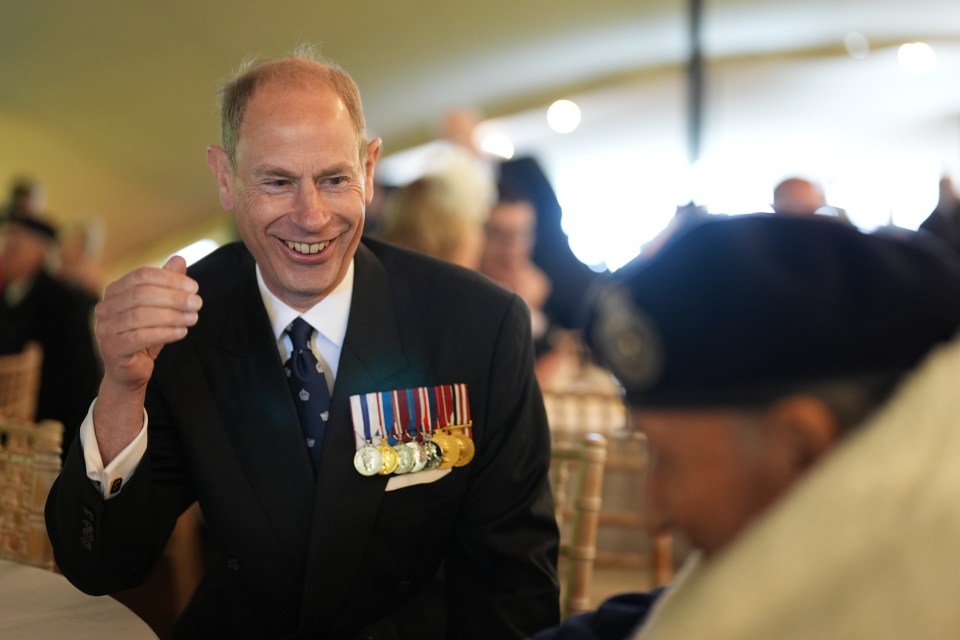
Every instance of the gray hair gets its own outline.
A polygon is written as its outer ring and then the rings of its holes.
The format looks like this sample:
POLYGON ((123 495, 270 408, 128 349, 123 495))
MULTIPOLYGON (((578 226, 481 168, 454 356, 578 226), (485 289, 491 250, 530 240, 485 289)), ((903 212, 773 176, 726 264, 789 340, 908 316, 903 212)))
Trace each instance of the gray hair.
POLYGON ((295 48, 289 56, 258 62, 251 58, 245 61, 231 78, 221 87, 219 94, 221 117, 221 142, 232 165, 235 166, 237 148, 240 130, 248 103, 258 89, 275 82, 298 87, 319 86, 333 89, 343 102, 354 125, 361 163, 365 160, 367 143, 365 122, 359 90, 355 82, 342 68, 321 56, 317 46, 303 43, 295 48))

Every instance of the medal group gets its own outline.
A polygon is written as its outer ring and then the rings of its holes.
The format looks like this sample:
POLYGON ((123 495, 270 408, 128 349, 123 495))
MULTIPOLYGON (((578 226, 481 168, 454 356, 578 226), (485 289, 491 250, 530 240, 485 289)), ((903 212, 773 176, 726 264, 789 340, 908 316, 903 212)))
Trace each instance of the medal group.
POLYGON ((370 393, 350 396, 351 410, 357 448, 354 458, 354 466, 361 475, 368 476, 416 473, 421 471, 465 466, 473 459, 475 451, 467 390, 465 383, 370 393))

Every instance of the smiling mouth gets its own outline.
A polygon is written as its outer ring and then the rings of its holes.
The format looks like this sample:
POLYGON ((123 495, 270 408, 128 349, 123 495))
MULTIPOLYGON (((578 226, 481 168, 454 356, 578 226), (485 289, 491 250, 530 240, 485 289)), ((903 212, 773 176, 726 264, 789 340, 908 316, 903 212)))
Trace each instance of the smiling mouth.
POLYGON ((290 241, 285 241, 286 245, 292 250, 305 255, 314 254, 318 253, 327 247, 330 243, 330 240, 312 244, 290 241))

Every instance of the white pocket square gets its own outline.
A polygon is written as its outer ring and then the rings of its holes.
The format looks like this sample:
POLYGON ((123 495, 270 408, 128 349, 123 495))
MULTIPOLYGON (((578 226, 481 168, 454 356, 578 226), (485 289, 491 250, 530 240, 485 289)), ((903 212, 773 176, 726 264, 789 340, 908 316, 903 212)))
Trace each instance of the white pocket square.
POLYGON ((394 476, 389 479, 384 491, 392 491, 415 485, 435 482, 450 473, 452 469, 434 469, 415 473, 394 476))

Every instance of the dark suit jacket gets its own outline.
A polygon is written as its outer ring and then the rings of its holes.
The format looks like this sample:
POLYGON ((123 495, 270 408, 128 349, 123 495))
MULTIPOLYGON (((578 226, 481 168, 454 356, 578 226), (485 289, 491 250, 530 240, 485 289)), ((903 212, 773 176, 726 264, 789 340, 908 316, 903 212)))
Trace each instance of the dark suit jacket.
POLYGON ((313 475, 278 352, 256 284, 253 258, 241 244, 227 245, 190 269, 205 302, 198 323, 184 340, 162 349, 148 390, 149 440, 147 455, 120 494, 105 503, 85 476, 81 447, 74 447, 47 503, 47 521, 60 569, 76 586, 89 593, 112 593, 142 581, 161 552, 177 515, 197 498, 217 552, 179 626, 181 637, 438 638, 497 639, 528 636, 558 620, 558 590, 555 572, 557 533, 547 481, 549 438, 541 399, 533 374, 528 312, 521 301, 468 271, 366 239, 357 254, 353 299, 317 479, 313 475), (466 382, 473 417, 476 459, 435 482, 386 492, 387 476, 363 477, 353 467, 354 440, 348 397, 357 393, 466 382))
POLYGON ((633 637, 640 627, 645 622, 658 598, 662 595, 664 588, 658 588, 648 592, 639 592, 619 594, 604 601, 596 610, 571 616, 558 626, 538 632, 531 640, 628 640, 633 637))
POLYGON ((67 451, 74 438, 78 426, 85 416, 99 386, 101 369, 92 329, 92 314, 96 300, 87 294, 41 271, 35 278, 24 298, 15 306, 9 306, 0 295, 0 354, 16 353, 22 350, 28 341, 38 341, 43 349, 43 362, 35 420, 53 419, 64 423, 63 449, 67 451))

